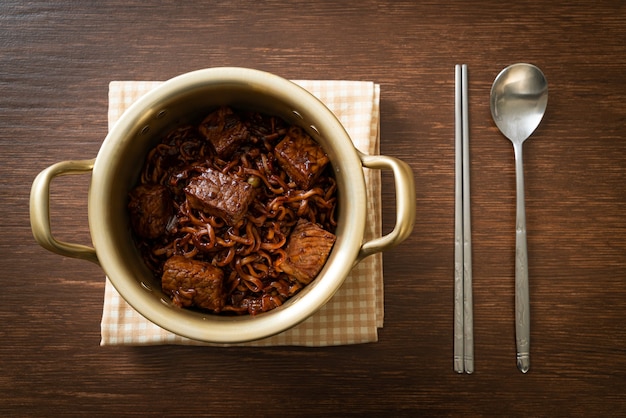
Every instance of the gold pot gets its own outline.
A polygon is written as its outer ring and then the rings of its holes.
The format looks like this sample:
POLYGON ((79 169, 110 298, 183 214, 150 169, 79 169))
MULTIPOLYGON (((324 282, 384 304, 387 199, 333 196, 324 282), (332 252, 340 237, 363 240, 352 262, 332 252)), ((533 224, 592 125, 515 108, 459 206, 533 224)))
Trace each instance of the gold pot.
POLYGON ((95 159, 59 162, 43 170, 33 182, 30 200, 31 225, 35 239, 45 248, 61 255, 89 260, 100 265, 121 296, 138 312, 157 325, 179 335, 204 342, 233 343, 265 338, 293 327, 319 310, 338 290, 354 265, 367 256, 391 248, 406 239, 413 229, 415 217, 415 191, 412 171, 407 164, 393 157, 365 155, 357 150, 342 125, 328 108, 309 92, 289 81, 269 73, 243 68, 211 68, 187 73, 169 80, 140 98, 120 118, 107 135, 95 159), (300 126, 322 145, 331 160, 338 186, 337 240, 325 266, 314 281, 280 307, 255 316, 225 317, 176 308, 162 291, 141 258, 132 240, 127 211, 127 194, 135 184, 147 153, 160 139, 160 135, 173 126, 196 118, 219 105, 248 108, 279 116, 288 122, 300 126), (59 241, 51 235, 49 211, 50 183, 55 176, 89 172, 91 177, 88 199, 88 218, 93 247, 59 241), (392 170, 394 176, 396 192, 396 224, 391 233, 363 243, 366 218, 366 192, 363 167, 392 170))

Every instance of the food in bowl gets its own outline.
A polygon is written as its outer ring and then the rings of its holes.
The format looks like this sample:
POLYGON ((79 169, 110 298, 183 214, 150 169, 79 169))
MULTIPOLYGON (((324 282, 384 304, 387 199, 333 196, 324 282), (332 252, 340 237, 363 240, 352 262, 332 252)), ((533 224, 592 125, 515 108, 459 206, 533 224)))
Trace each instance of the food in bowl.
POLYGON ((335 242, 337 194, 337 185, 329 159, 321 146, 302 129, 278 117, 257 112, 221 106, 194 122, 168 130, 158 144, 149 150, 137 184, 129 193, 128 208, 135 242, 147 266, 176 306, 224 315, 256 314, 274 309, 296 294, 316 277, 324 265, 335 242))
POLYGON ((33 182, 30 200, 31 227, 36 241, 45 248, 58 254, 90 261, 99 265, 121 297, 142 316, 162 328, 178 335, 200 341, 215 343, 236 343, 256 340, 280 333, 301 323, 324 307, 342 285, 354 266, 366 257, 392 248, 406 239, 413 229, 415 218, 415 188, 412 170, 408 164, 390 156, 365 154, 356 149, 349 135, 337 117, 316 97, 296 84, 270 73, 244 68, 210 68, 183 74, 161 84, 139 98, 125 111, 111 128, 94 159, 59 161, 41 171, 33 182), (223 106, 256 111, 280 117, 289 124, 298 126, 320 144, 330 160, 337 189, 335 242, 322 269, 312 281, 278 307, 256 315, 213 314, 205 310, 178 308, 155 279, 136 247, 130 224, 128 205, 129 193, 136 186, 148 154, 162 139, 164 133, 174 126, 201 120, 210 112, 223 106), (88 217, 92 246, 61 241, 52 234, 50 219, 50 184, 55 177, 72 174, 91 174, 88 197, 88 217), (383 235, 366 237, 367 209, 370 205, 363 168, 390 171, 394 177, 396 222, 391 231, 383 235))

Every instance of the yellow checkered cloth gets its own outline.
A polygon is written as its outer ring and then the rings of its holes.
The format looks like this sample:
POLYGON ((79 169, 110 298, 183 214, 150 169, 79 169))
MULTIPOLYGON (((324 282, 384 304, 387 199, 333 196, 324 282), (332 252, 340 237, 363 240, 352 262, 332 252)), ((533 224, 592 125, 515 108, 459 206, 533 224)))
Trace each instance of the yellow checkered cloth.
MULTIPOLYGON (((366 258, 355 267, 335 295, 322 309, 302 323, 277 335, 260 340, 236 345, 259 346, 287 345, 308 346, 330 346, 374 342, 378 340, 378 329, 383 327, 384 308, 382 255, 378 253, 366 258)), ((365 153, 372 155, 379 154, 379 111, 380 85, 371 82, 343 81, 298 80, 294 81, 320 99, 340 120, 352 139, 356 148, 365 153)), ((229 344, 212 344, 195 341, 172 333, 163 329, 146 319, 125 302, 107 278, 106 282, 101 327, 101 345, 156 345, 161 344, 216 345, 224 346, 229 344)), ((108 120, 110 129, 130 104, 161 83, 152 81, 111 81, 109 88, 109 103, 108 120)), ((365 240, 381 236, 381 188, 380 170, 364 169, 368 198, 365 240)))

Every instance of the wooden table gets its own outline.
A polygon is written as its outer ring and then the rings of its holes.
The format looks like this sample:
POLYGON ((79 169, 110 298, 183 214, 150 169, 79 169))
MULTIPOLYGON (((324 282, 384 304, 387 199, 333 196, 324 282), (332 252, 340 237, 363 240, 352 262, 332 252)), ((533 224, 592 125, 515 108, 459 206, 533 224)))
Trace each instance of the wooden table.
MULTIPOLYGON (((1 197, 0 412, 1 416, 102 415, 267 416, 422 415, 602 416, 626 411, 626 3, 609 0, 584 2, 408 1, 175 2, 113 1, 6 1, 0 5, 0 143, 1 197), (30 186, 38 171, 60 160, 94 158, 107 132, 107 93, 110 80, 163 80, 191 70, 216 66, 244 66, 270 71, 287 78, 371 80, 381 84, 381 153, 404 159, 414 170, 417 189, 417 222, 411 238, 384 255, 385 287, 385 322, 377 343, 323 348, 232 348, 165 346, 139 347, 99 347, 104 275, 96 265, 50 253, 33 242, 27 209, 30 186), (525 147, 525 162, 531 309, 531 371, 524 376, 515 368, 514 300, 515 178, 512 145, 499 133, 489 114, 490 84, 501 69, 514 62, 531 62, 543 69, 551 92, 545 119, 525 147), (458 63, 468 63, 469 73, 476 373, 458 376, 453 370, 454 65, 458 63)), ((89 244, 86 201, 89 175, 56 179, 52 188, 52 230, 60 239, 89 244)), ((392 177, 384 174, 384 229, 394 224, 392 177)))

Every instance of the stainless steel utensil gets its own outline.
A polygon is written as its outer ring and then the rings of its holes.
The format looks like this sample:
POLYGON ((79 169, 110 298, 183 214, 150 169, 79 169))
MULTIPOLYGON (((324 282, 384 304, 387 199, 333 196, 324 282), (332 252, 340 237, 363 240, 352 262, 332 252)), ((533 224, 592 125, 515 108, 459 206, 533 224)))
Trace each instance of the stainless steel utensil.
POLYGON ((546 79, 541 70, 534 65, 523 63, 518 63, 505 68, 496 78, 492 86, 490 104, 492 116, 500 131, 513 143, 516 168, 516 188, 517 192, 516 229, 515 286, 515 311, 517 358, 517 368, 525 374, 530 368, 529 352, 530 344, 530 317, 526 228, 522 147, 523 142, 535 131, 543 117, 547 105, 548 95, 548 87, 546 79))
POLYGON ((472 267, 472 253, 470 199, 470 169, 469 146, 468 95, 468 77, 467 64, 455 65, 455 193, 455 285, 454 308, 454 370, 459 373, 473 373, 474 367, 473 350, 474 346, 473 335, 472 267))

